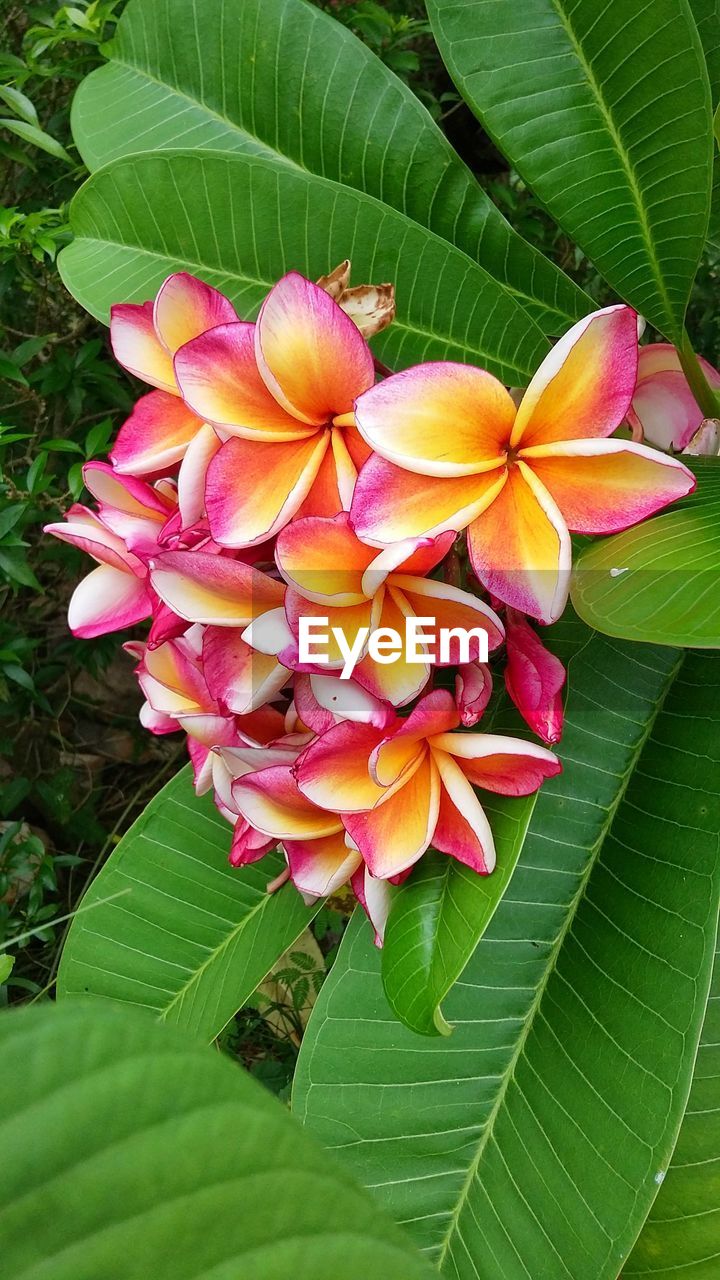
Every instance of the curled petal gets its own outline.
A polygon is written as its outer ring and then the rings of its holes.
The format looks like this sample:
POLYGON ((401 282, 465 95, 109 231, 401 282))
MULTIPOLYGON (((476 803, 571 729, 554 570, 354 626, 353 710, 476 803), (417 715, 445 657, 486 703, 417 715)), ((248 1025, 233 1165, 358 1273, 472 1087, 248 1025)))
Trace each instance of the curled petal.
POLYGON ((213 287, 185 272, 179 272, 167 277, 156 297, 153 310, 153 319, 156 333, 168 352, 172 355, 183 345, 200 334, 221 324, 237 321, 238 317, 233 306, 225 296, 213 287))
POLYGON ((438 818, 433 838, 434 845, 441 851, 454 857, 480 874, 489 874, 495 867, 496 853, 493 835, 485 813, 470 783, 457 763, 443 751, 433 750, 432 754, 441 779, 442 786, 438 818))
POLYGON ((619 304, 596 312, 579 321, 556 344, 542 363, 528 386, 518 410, 511 440, 512 447, 525 447, 579 438, 609 436, 625 419, 635 388, 638 363, 637 315, 631 308, 619 304))
POLYGON ((91 638, 135 625, 151 615, 152 602, 143 580, 109 564, 102 564, 83 579, 75 589, 69 605, 68 624, 73 634, 84 639, 91 638))
POLYGON ((255 331, 255 353, 262 377, 274 397, 290 414, 308 424, 321 425, 352 410, 354 400, 374 383, 374 365, 372 353, 355 325, 322 288, 292 271, 275 285, 261 307, 255 331))
POLYGON ((205 489, 208 466, 221 448, 221 441, 210 424, 202 424, 185 451, 178 475, 178 503, 183 529, 192 526, 202 518, 205 512, 205 489))
POLYGON ((371 874, 363 862, 351 878, 351 886, 356 897, 373 927, 375 946, 382 948, 386 925, 395 892, 395 886, 389 881, 376 878, 371 874))
POLYGON ((357 426, 370 447, 385 459, 418 474, 442 477, 470 475, 493 469, 503 464, 515 416, 515 406, 509 394, 498 380, 484 370, 447 361, 416 366, 393 375, 367 391, 357 402, 355 413, 357 426))
POLYGON ((140 577, 145 577, 145 569, 141 562, 128 551, 122 539, 105 525, 93 513, 74 506, 68 513, 68 519, 64 522, 59 522, 46 525, 43 531, 78 548, 91 556, 101 564, 106 564, 125 574, 140 577))
POLYGON ((285 765, 276 765, 241 777, 232 784, 233 797, 239 811, 256 829, 270 836, 284 840, 313 839, 333 834, 341 830, 342 825, 334 814, 327 812, 313 804, 299 791, 290 767, 285 765))
POLYGON ((172 359, 156 333, 153 321, 153 302, 148 302, 141 304, 117 304, 111 307, 110 338, 115 358, 123 367, 143 381, 160 389, 177 394, 177 388, 172 359))
POLYGON ((458 725, 459 719, 452 695, 446 690, 436 690, 422 698, 406 719, 397 721, 392 732, 380 741, 370 756, 370 772, 377 782, 384 786, 391 786, 417 766, 418 754, 424 752, 426 740, 447 733, 458 725))
POLYGON ((316 804, 327 810, 344 813, 357 812, 371 808, 385 797, 386 789, 372 780, 368 767, 369 756, 382 739, 384 731, 370 725, 342 722, 324 734, 301 754, 295 767, 295 774, 301 792, 316 804))
POLYGON ((229 861, 232 866, 239 867, 253 863, 261 859, 265 854, 271 850, 276 842, 273 838, 269 838, 263 833, 257 831, 243 817, 239 817, 234 827, 233 838, 229 855, 229 861))
MULTIPOLYGON (((459 661, 459 637, 449 637, 450 631, 455 630, 462 634, 480 630, 486 634, 489 652, 496 649, 504 640, 504 629, 498 616, 489 606, 472 594, 448 583, 402 574, 394 574, 391 579, 393 592, 400 591, 416 616, 433 617, 434 624, 426 628, 427 633, 433 633, 436 638, 429 646, 435 663, 442 662, 439 635, 443 629, 448 633, 449 653, 444 665, 456 665, 459 661)), ((478 651, 480 639, 473 636, 467 661, 475 661, 481 656, 478 651)))
POLYGON ((346 845, 344 829, 334 834, 311 840, 284 840, 283 845, 289 864, 291 877, 295 886, 301 893, 316 897, 324 897, 335 892, 350 879, 362 862, 360 853, 346 845))
POLYGON ((363 573, 376 555, 376 551, 362 543, 350 525, 347 513, 341 513, 333 518, 309 517, 295 520, 279 533, 276 546, 276 561, 283 578, 308 600, 342 606, 364 603, 368 597, 362 587, 363 573))
POLYGON ((260 571, 240 561, 199 551, 178 551, 161 553, 150 564, 152 586, 159 596, 176 614, 191 621, 220 626, 241 626, 283 602, 284 587, 260 571))

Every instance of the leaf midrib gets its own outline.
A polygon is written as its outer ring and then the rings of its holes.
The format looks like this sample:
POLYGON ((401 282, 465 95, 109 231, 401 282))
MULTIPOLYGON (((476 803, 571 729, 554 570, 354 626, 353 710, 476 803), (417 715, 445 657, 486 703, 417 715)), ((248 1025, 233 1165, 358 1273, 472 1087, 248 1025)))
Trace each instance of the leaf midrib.
POLYGON ((644 243, 657 288, 673 331, 677 336, 683 327, 676 324, 673 307, 667 291, 662 271, 656 253, 650 227, 649 215, 626 147, 619 128, 614 119, 610 105, 606 101, 594 71, 577 38, 569 16, 565 11, 561 0, 550 0, 572 46, 614 143, 627 180, 636 210, 644 243))
MULTIPOLYGON (((495 1123, 502 1108, 510 1085, 515 1075, 516 1068, 522 1056, 545 992, 556 967, 563 944, 573 925, 578 908, 583 899, 587 885, 641 755, 662 710, 669 692, 682 666, 684 655, 680 653, 674 669, 668 678, 665 690, 647 724, 632 760, 625 772, 616 797, 607 812, 607 817, 600 834, 588 853, 588 863, 559 934, 549 954, 545 973, 539 983, 528 1012, 521 1035, 503 1076, 502 1083, 479 1140, 477 1150, 464 1181, 435 1259, 438 1270, 442 1268, 479 1169, 484 1152, 493 1134, 495 1123)), ((568 689, 573 664, 582 649, 568 661, 568 689)))

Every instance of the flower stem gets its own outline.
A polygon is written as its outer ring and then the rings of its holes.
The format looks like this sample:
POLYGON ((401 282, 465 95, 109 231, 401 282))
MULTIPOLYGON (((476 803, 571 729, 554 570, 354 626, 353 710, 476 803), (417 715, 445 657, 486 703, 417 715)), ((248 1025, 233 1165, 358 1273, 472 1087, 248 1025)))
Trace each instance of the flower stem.
POLYGON ((682 368, 697 404, 706 418, 717 418, 720 414, 720 403, 714 391, 709 384, 702 368, 693 350, 688 334, 684 330, 682 345, 678 346, 678 355, 682 368))

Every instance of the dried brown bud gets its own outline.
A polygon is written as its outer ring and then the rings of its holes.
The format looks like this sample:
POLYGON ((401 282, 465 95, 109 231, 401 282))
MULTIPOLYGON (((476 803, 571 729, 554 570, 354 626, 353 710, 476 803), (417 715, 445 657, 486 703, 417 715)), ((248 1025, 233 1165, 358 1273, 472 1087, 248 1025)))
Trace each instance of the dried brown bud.
POLYGON ((394 285, 390 284, 372 285, 362 285, 349 288, 350 270, 350 260, 344 260, 329 274, 318 279, 317 284, 331 296, 353 321, 366 340, 383 330, 392 322, 395 314, 394 285))

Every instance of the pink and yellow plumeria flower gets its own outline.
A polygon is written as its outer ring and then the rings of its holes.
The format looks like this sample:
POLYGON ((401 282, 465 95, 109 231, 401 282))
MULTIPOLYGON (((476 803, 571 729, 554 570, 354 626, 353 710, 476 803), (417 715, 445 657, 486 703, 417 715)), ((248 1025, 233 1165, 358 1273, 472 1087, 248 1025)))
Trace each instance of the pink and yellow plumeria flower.
MULTIPOLYGON (((168 472, 182 460, 188 448, 202 430, 204 422, 182 400, 173 368, 173 358, 176 351, 191 339, 216 326, 238 320, 234 307, 218 290, 181 271, 167 278, 153 302, 114 305, 111 310, 110 337, 115 358, 129 372, 157 389, 139 400, 131 416, 121 428, 111 454, 114 466, 119 472, 139 476, 168 472)), ((217 443, 214 433, 207 427, 202 440, 211 447, 217 443)))
POLYGON ((68 619, 71 631, 80 638, 91 638, 134 625, 152 615, 154 603, 149 587, 146 557, 156 549, 163 529, 177 506, 173 486, 152 486, 130 477, 118 477, 108 464, 90 463, 84 469, 85 484, 98 501, 97 514, 79 503, 70 508, 65 521, 48 524, 44 531, 88 553, 100 565, 78 584, 70 601, 68 619))
POLYGON ((187 407, 213 426, 226 442, 209 464, 204 494, 213 538, 230 547, 250 546, 274 536, 302 507, 309 512, 332 515, 349 507, 359 467, 370 453, 354 427, 353 402, 375 382, 373 354, 354 323, 323 288, 292 272, 271 289, 260 310, 257 323, 225 323, 185 344, 175 356, 175 373, 187 407))
MULTIPOLYGON (((642 347, 639 354, 637 383, 628 414, 628 420, 633 428, 642 433, 645 439, 662 449, 680 452, 685 449, 703 421, 705 416, 696 401, 685 376, 675 347, 665 342, 642 347)), ((720 373, 701 357, 697 357, 710 387, 720 388, 720 373)))
MULTIPOLYGON (((505 635, 500 620, 490 607, 473 595, 447 583, 423 576, 442 561, 456 535, 450 532, 431 539, 420 539, 390 547, 381 553, 361 542, 351 527, 347 512, 333 517, 307 517, 294 521, 281 532, 276 543, 276 563, 287 585, 285 612, 291 633, 297 642, 300 617, 327 617, 329 629, 338 628, 351 644, 360 629, 391 628, 402 636, 408 615, 433 619, 434 625, 426 624, 423 634, 437 636, 424 646, 428 657, 425 663, 410 663, 403 652, 392 664, 377 664, 366 650, 354 668, 354 679, 374 696, 401 707, 417 696, 427 683, 433 665, 440 661, 437 638, 440 628, 485 631, 490 652, 500 645, 505 635)), ((335 640, 331 641, 327 664, 315 669, 320 672, 343 667, 344 658, 335 640)), ((451 645, 447 665, 457 662, 456 650, 451 645)))
MULTIPOLYGON (((556 757, 543 747, 501 735, 455 733, 460 719, 451 693, 439 689, 422 698, 406 719, 397 718, 392 726, 381 730, 369 725, 342 723, 329 730, 301 753, 294 770, 300 793, 321 810, 339 814, 348 833, 373 876, 388 880, 414 865, 431 844, 483 874, 492 871, 495 861, 494 838, 474 787, 517 797, 535 792, 544 780, 555 775, 562 769, 556 757)), ((262 805, 272 806, 272 794, 266 794, 252 821, 263 830, 262 805)))
POLYGON ((639 444, 609 438, 626 417, 635 387, 637 368, 637 319, 633 310, 623 305, 606 308, 580 321, 558 343, 536 372, 518 408, 497 379, 477 368, 450 363, 425 364, 394 375, 359 397, 355 421, 375 454, 362 469, 353 498, 351 520, 361 538, 379 545, 466 527, 470 557, 480 581, 500 600, 548 624, 561 615, 567 598, 571 565, 570 532, 608 534, 632 525, 692 490, 695 478, 681 463, 639 444))

